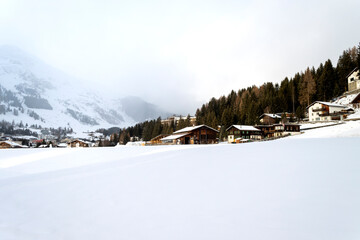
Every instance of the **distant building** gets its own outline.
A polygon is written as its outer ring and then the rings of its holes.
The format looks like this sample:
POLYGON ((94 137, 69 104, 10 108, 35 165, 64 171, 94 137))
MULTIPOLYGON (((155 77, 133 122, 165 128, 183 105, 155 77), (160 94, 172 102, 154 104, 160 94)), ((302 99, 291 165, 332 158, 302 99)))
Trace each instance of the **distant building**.
MULTIPOLYGON (((180 120, 187 120, 188 116, 174 116, 176 115, 172 116, 166 119, 160 121, 164 125, 171 125, 173 122, 175 126, 176 125, 178 124, 180 120)), ((196 122, 196 118, 195 116, 191 116, 189 117, 190 123, 193 126, 195 126, 196 122)))
POLYGON ((279 123, 281 120, 281 115, 279 114, 267 113, 262 114, 259 118, 260 118, 260 123, 268 125, 279 123))
POLYGON ((348 115, 349 114, 353 113, 353 109, 343 105, 328 102, 316 101, 308 106, 307 108, 310 122, 319 121, 324 121, 341 120, 345 119, 348 115))
POLYGON ((360 93, 358 93, 353 99, 350 103, 351 104, 353 108, 360 108, 360 93))
POLYGON ((15 142, 11 141, 1 141, 0 144, 0 149, 16 148, 27 148, 27 146, 24 146, 15 142))
POLYGON ((90 143, 84 141, 79 139, 75 139, 77 140, 74 140, 68 143, 68 147, 72 148, 87 147, 91 147, 90 144, 90 143))
POLYGON ((347 76, 348 82, 348 93, 353 93, 360 92, 360 79, 358 75, 359 74, 359 70, 360 69, 356 68, 347 76))
POLYGON ((263 138, 277 138, 283 136, 284 128, 283 124, 273 124, 269 125, 258 125, 255 127, 262 131, 263 138))
POLYGON ((258 125, 254 127, 259 128, 257 129, 261 130, 263 138, 277 138, 289 135, 293 135, 300 134, 300 125, 296 124, 288 123, 284 124, 280 124, 266 125, 258 125))
POLYGON ((204 125, 197 125, 199 126, 187 127, 179 130, 173 133, 173 134, 161 139, 162 142, 166 144, 213 144, 218 142, 218 138, 217 138, 219 131, 208 126, 204 125))
POLYGON ((231 143, 240 142, 240 141, 245 139, 252 140, 261 140, 262 138, 262 133, 259 129, 252 126, 246 125, 233 125, 226 129, 226 130, 228 134, 228 142, 231 143))

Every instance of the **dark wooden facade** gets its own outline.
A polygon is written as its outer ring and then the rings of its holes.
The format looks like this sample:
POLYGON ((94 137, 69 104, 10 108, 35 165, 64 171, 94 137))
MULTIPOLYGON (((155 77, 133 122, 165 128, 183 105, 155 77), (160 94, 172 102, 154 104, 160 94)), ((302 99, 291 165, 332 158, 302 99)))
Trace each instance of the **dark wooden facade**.
POLYGON ((205 125, 198 125, 200 126, 189 127, 179 130, 175 132, 171 135, 162 139, 161 141, 166 144, 213 144, 218 143, 218 135, 219 131, 205 125))
POLYGON ((353 99, 351 103, 354 109, 355 108, 360 108, 360 92, 359 95, 358 93, 354 99, 353 99))
POLYGON ((262 122, 262 124, 266 125, 270 125, 278 123, 282 120, 281 119, 280 117, 273 117, 266 114, 264 114, 260 116, 260 122, 262 122))
POLYGON ((191 131, 186 135, 180 138, 180 143, 183 144, 214 144, 218 142, 218 131, 204 125, 204 126, 201 127, 197 129, 195 129, 191 131))
POLYGON ((274 137, 275 130, 275 126, 273 125, 258 125, 254 127, 259 128, 257 129, 261 130, 262 134, 264 138, 270 138, 274 137))
POLYGON ((69 143, 69 147, 73 148, 80 147, 90 147, 89 144, 81 140, 77 139, 77 140, 72 141, 69 143))
POLYGON ((285 124, 284 127, 284 131, 287 132, 300 132, 300 125, 296 124, 285 124))
POLYGON ((273 124, 271 125, 260 125, 254 126, 257 128, 261 130, 264 138, 275 138, 280 137, 284 135, 284 132, 289 133, 301 132, 300 131, 300 125, 296 124, 273 124))

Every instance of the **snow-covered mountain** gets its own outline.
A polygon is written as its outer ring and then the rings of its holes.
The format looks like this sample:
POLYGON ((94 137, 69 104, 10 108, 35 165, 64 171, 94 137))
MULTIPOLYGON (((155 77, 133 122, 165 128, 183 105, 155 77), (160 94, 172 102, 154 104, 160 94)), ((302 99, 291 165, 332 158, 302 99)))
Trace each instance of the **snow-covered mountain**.
POLYGON ((2 46, 0 49, 0 120, 22 122, 29 125, 34 124, 49 127, 71 127, 75 130, 81 131, 86 130, 91 130, 116 126, 123 127, 135 124, 137 122, 155 118, 159 116, 165 117, 168 114, 154 105, 136 97, 127 97, 115 100, 106 98, 101 96, 84 84, 82 84, 76 79, 48 65, 35 57, 30 55, 15 47, 7 46, 2 46))

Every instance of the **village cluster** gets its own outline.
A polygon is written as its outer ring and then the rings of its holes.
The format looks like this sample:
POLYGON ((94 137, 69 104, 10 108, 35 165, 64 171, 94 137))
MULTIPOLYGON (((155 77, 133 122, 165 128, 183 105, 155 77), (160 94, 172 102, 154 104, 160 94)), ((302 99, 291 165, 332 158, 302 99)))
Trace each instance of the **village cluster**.
MULTIPOLYGON (((157 136, 148 142, 144 142, 139 139, 132 139, 127 145, 161 145, 184 144, 215 144, 225 140, 229 143, 240 143, 256 141, 270 140, 297 134, 301 134, 301 124, 307 123, 326 122, 337 122, 347 120, 348 116, 357 111, 360 107, 360 78, 358 77, 359 69, 354 69, 348 76, 348 91, 340 97, 332 102, 316 101, 311 104, 307 107, 307 117, 301 122, 295 123, 291 123, 292 114, 286 113, 265 113, 260 116, 260 124, 255 126, 245 125, 232 125, 226 129, 227 140, 223 136, 219 136, 221 126, 215 129, 206 125, 195 125, 196 121, 196 117, 190 117, 191 127, 186 127, 170 134, 157 136)), ((105 143, 110 141, 112 137, 105 137, 101 133, 89 132, 85 138, 66 138, 57 143, 54 139, 37 138, 30 136, 7 136, 1 133, 0 138, 0 149, 7 148, 50 147, 77 148, 75 147, 93 147, 106 146, 105 143)), ((166 119, 162 120, 162 124, 168 124, 175 123, 183 118, 174 116, 166 119)), ((356 117, 351 120, 358 120, 356 117)))

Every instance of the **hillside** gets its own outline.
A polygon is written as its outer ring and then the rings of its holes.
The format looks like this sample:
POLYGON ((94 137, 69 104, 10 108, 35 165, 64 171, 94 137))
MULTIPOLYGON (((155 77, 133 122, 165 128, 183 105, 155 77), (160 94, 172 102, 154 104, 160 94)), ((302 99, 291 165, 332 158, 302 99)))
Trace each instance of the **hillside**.
MULTIPOLYGON (((0 235, 0 239, 137 239, 260 239, 296 240, 311 239, 356 239, 360 234, 359 225, 360 221, 359 158, 357 148, 360 143, 359 123, 355 122, 348 125, 357 124, 357 138, 328 138, 322 133, 323 139, 300 139, 293 137, 275 141, 234 145, 224 144, 208 146, 177 146, 70 149, 37 149, 0 151, 0 235)), ((330 134, 334 128, 343 128, 346 124, 334 127, 323 128, 330 134)), ((305 138, 310 131, 300 136, 305 138)), ((341 137, 352 136, 344 133, 341 137)))
POLYGON ((28 54, 14 47, 8 46, 2 46, 0 49, 0 119, 18 123, 22 121, 24 125, 40 125, 44 127, 71 127, 76 131, 91 130, 102 128, 108 128, 114 126, 123 127, 135 124, 137 122, 160 116, 166 116, 169 114, 156 106, 138 98, 134 99, 125 96, 117 99, 112 99, 102 96, 90 88, 84 83, 48 65, 35 57, 28 54), (136 111, 131 109, 136 108, 136 111))
POLYGON ((242 124, 253 125, 259 123, 259 116, 264 113, 292 113, 294 118, 300 119, 305 118, 306 107, 314 101, 333 101, 342 95, 347 91, 347 75, 357 67, 360 67, 360 43, 357 48, 355 47, 345 50, 340 56, 336 64, 333 64, 330 59, 323 63, 319 63, 319 67, 310 66, 305 69, 295 73, 293 77, 287 77, 277 82, 270 82, 264 79, 264 83, 260 86, 249 86, 246 88, 231 91, 228 95, 217 98, 213 98, 208 102, 199 107, 196 112, 197 121, 202 124, 206 124, 210 126, 215 127, 219 125, 227 127, 233 124, 242 124))

